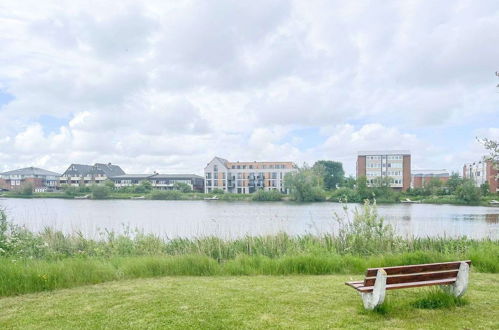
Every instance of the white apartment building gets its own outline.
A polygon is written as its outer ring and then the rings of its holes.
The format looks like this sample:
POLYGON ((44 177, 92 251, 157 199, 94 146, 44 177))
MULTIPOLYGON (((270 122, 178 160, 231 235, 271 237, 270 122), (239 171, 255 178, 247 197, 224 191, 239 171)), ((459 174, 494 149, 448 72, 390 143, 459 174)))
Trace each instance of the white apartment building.
POLYGON ((284 185, 284 178, 287 173, 297 171, 297 166, 291 162, 231 162, 222 158, 216 157, 208 163, 204 170, 205 174, 205 192, 208 193, 216 189, 220 189, 226 192, 247 194, 252 193, 260 189, 267 190, 275 190, 286 193, 284 185))

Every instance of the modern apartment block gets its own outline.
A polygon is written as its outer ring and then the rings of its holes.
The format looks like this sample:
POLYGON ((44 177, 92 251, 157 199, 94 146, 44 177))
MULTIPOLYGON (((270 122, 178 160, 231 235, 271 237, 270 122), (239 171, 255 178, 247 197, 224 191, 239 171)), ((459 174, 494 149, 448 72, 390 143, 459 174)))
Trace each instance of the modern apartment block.
POLYGON ((118 165, 114 165, 110 163, 107 164, 97 163, 93 165, 73 164, 72 163, 60 178, 60 184, 67 184, 73 186, 83 186, 93 184, 98 184, 103 182, 109 178, 119 175, 124 175, 125 173, 118 165))
POLYGON ((226 192, 235 193, 249 194, 261 189, 266 190, 276 190, 285 193, 284 182, 284 176, 288 173, 298 170, 296 166, 293 162, 231 162, 222 158, 216 157, 208 163, 204 170, 205 174, 205 192, 208 193, 216 189, 220 189, 226 192))
POLYGON ((443 169, 444 170, 416 170, 412 171, 411 188, 422 188, 430 181, 435 178, 439 180, 444 184, 449 180, 450 175, 447 170, 443 169))
POLYGON ((499 179, 497 165, 495 166, 491 160, 484 161, 479 161, 463 165, 463 178, 470 179, 474 181, 476 186, 478 187, 485 183, 489 183, 489 189, 491 193, 495 193, 499 191, 499 179))
POLYGON ((204 192, 204 180, 202 176, 191 174, 161 174, 155 173, 153 174, 128 174, 115 176, 110 178, 114 183, 116 187, 125 187, 137 185, 146 180, 150 181, 153 188, 160 190, 171 190, 175 189, 175 184, 180 183, 186 184, 190 186, 192 190, 199 192, 204 192))
POLYGON ((26 184, 32 184, 35 192, 40 192, 57 189, 60 174, 36 167, 29 167, 1 173, 0 174, 0 188, 7 190, 17 190, 26 184))
POLYGON ((409 150, 394 150, 390 151, 359 151, 356 166, 357 177, 366 176, 368 183, 368 185, 373 186, 378 178, 383 178, 387 177, 391 179, 391 187, 397 190, 405 191, 411 186, 411 155, 409 150))

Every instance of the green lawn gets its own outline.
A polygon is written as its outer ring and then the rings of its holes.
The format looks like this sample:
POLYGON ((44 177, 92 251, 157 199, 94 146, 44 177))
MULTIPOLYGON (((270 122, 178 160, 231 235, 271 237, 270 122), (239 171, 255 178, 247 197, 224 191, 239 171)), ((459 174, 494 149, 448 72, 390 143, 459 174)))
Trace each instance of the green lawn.
POLYGON ((128 280, 34 294, 0 298, 0 328, 147 328, 215 329, 230 328, 313 328, 317 329, 346 327, 363 329, 368 328, 425 328, 446 329, 461 328, 472 329, 481 328, 486 329, 499 328, 499 274, 471 273, 471 285, 466 296, 469 303, 462 307, 427 310, 415 308, 411 304, 423 297, 428 289, 408 289, 388 292, 388 312, 384 314, 363 311, 360 298, 356 292, 343 284, 346 280, 362 278, 358 275, 298 276, 174 277, 128 280))

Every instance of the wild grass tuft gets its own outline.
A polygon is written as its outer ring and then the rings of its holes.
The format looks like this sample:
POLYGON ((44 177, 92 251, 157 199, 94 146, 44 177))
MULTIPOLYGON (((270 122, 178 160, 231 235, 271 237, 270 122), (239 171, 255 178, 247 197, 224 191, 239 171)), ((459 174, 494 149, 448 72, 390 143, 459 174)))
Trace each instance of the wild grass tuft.
POLYGON ((414 307, 422 309, 430 309, 453 308, 463 306, 469 303, 467 299, 462 297, 456 297, 439 289, 435 288, 427 291, 424 296, 415 301, 411 305, 414 307))

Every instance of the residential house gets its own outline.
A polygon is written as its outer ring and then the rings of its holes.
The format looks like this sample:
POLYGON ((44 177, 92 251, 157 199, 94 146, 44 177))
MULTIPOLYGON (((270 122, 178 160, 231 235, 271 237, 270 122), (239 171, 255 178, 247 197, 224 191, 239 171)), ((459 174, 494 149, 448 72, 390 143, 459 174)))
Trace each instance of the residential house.
POLYGON ((107 164, 97 163, 93 165, 73 164, 72 163, 60 178, 60 184, 67 184, 73 186, 82 186, 101 183, 110 178, 116 176, 120 175, 124 175, 125 173, 120 166, 109 163, 107 164))
POLYGON ((204 192, 204 180, 201 176, 193 174, 161 174, 155 173, 153 174, 128 174, 111 177, 111 180, 114 182, 116 187, 125 187, 137 185, 146 180, 150 181, 153 189, 162 190, 174 190, 177 183, 187 184, 193 190, 199 192, 204 192))
POLYGON ((0 188, 7 190, 18 190, 26 184, 31 184, 35 192, 40 192, 57 189, 60 174, 36 167, 29 167, 0 173, 0 188))

